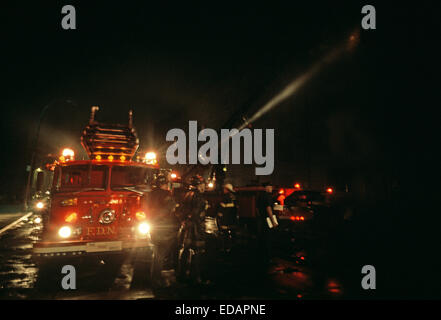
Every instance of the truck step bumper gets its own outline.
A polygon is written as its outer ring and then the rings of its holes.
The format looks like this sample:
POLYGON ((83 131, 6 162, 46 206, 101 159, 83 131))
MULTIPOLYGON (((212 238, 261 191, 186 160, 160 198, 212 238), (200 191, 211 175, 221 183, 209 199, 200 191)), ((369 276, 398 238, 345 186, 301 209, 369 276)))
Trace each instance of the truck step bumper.
POLYGON ((33 251, 33 256, 38 257, 68 257, 102 254, 114 254, 145 250, 151 250, 152 246, 151 242, 147 240, 138 240, 136 241, 99 241, 79 242, 65 243, 41 242, 34 244, 33 251))

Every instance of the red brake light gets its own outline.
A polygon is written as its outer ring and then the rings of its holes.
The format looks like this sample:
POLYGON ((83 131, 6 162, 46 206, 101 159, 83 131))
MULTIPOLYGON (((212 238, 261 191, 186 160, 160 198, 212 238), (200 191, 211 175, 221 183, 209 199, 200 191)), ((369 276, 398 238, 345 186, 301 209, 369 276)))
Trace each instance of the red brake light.
POLYGON ((333 193, 333 189, 331 188, 327 188, 326 192, 327 190, 327 193, 333 193))

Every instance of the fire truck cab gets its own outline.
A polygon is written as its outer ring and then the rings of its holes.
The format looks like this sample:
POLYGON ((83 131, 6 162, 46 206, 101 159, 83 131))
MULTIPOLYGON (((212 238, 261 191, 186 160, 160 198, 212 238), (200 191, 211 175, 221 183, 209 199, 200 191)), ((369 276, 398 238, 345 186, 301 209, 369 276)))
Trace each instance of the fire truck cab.
POLYGON ((143 161, 132 161, 140 143, 132 124, 132 116, 130 112, 128 125, 109 125, 96 122, 94 116, 99 107, 92 107, 92 113, 89 124, 84 130, 81 139, 82 144, 88 154, 89 160, 75 160, 73 152, 65 152, 55 164, 48 215, 41 240, 34 244, 33 253, 39 259, 62 256, 76 257, 83 256, 132 252, 136 250, 147 250, 151 252, 152 246, 150 236, 149 213, 146 209, 145 194, 150 191, 151 182, 159 171, 159 167, 151 152, 143 161))

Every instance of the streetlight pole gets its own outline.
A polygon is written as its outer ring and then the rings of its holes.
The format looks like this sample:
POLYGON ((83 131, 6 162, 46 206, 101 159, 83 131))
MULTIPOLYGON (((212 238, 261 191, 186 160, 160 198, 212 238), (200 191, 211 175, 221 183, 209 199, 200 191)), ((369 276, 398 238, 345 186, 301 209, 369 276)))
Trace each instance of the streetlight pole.
MULTIPOLYGON (((56 101, 53 101, 43 107, 40 113, 36 131, 36 133, 33 140, 32 147, 32 151, 31 155, 30 164, 28 168, 29 169, 25 191, 24 200, 24 206, 25 210, 27 210, 30 190, 31 180, 35 162, 36 151, 38 143, 42 121, 48 109, 52 106, 53 106, 56 101)), ((73 101, 69 100, 65 100, 62 102, 65 102, 72 106, 77 107, 77 106, 73 101)))

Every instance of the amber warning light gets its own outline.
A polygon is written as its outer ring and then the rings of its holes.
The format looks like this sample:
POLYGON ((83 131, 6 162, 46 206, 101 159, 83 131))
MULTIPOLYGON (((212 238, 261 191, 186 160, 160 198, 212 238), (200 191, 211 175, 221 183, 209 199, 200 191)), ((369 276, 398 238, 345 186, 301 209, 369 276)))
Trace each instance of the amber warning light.
POLYGON ((60 161, 62 161, 62 162, 74 160, 74 155, 75 155, 73 150, 69 148, 65 148, 64 150, 63 148, 62 155, 60 157, 60 161))
POLYGON ((156 153, 154 152, 147 152, 145 155, 145 162, 148 164, 157 164, 156 153))

